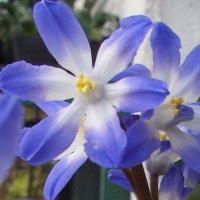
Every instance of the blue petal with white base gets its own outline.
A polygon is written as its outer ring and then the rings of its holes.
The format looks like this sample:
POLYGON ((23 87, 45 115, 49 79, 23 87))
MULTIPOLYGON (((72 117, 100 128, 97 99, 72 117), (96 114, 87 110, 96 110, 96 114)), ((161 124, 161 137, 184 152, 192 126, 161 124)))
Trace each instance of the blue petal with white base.
POLYGON ((200 118, 200 105, 198 102, 193 104, 188 104, 189 107, 193 110, 194 114, 192 120, 181 121, 183 122, 179 123, 183 126, 184 126, 189 129, 195 131, 200 131, 200 124, 199 126, 200 118))
POLYGON ((6 93, 10 94, 15 95, 24 100, 37 101, 62 100, 73 98, 76 96, 74 83, 76 79, 72 76, 67 73, 63 70, 45 65, 41 66, 34 66, 24 61, 21 61, 8 65, 1 71, 0 82, 0 88, 6 93))
POLYGON ((93 74, 99 78, 103 82, 107 82, 111 80, 115 75, 127 68, 132 61, 139 47, 143 41, 148 31, 152 27, 152 23, 148 17, 142 16, 133 16, 123 19, 120 23, 121 27, 112 33, 110 37, 102 43, 98 52, 94 70, 93 74))
POLYGON ((182 198, 182 194, 184 186, 184 178, 181 170, 175 167, 172 167, 168 173, 164 176, 161 182, 160 188, 159 191, 159 199, 166 200, 171 200, 172 198, 178 200, 183 200, 182 198))
POLYGON ((160 104, 166 97, 169 93, 166 89, 166 84, 165 82, 150 78, 141 76, 133 76, 135 77, 130 77, 122 79, 116 83, 108 84, 105 87, 105 98, 120 111, 129 112, 143 112, 151 109, 154 108, 160 104))
POLYGON ((200 92, 200 85, 199 81, 200 77, 200 61, 199 57, 200 53, 200 45, 198 45, 198 46, 194 48, 186 58, 182 65, 180 67, 178 78, 177 77, 176 83, 172 89, 172 95, 181 96, 184 98, 185 102, 189 102, 190 103, 195 102, 198 100, 200 92))
POLYGON ((71 178, 76 171, 77 171, 79 167, 83 165, 87 159, 87 157, 83 149, 84 148, 81 148, 69 155, 64 157, 59 161, 58 162, 51 171, 47 178, 44 188, 44 195, 45 199, 52 200, 54 200, 71 178))
POLYGON ((154 74, 153 72, 154 77, 167 82, 168 86, 169 90, 176 79, 178 74, 180 59, 180 54, 179 50, 181 47, 181 42, 178 36, 167 26, 163 23, 162 22, 158 22, 153 25, 153 27, 152 32, 150 40, 153 52, 154 70, 154 74))
POLYGON ((76 135, 82 119, 84 115, 85 111, 85 107, 76 99, 71 105, 52 115, 46 118, 32 128, 27 130, 20 142, 19 148, 17 150, 17 155, 28 162, 33 165, 38 165, 50 161, 64 151, 70 146, 74 139, 76 135), (73 121, 70 120, 73 119, 73 121))
POLYGON ((87 115, 85 125, 86 134, 85 135, 87 142, 85 145, 85 150, 89 158, 94 162, 98 164, 103 167, 110 168, 117 167, 121 159, 122 154, 127 142, 126 136, 123 130, 121 129, 119 119, 114 108, 106 102, 100 102, 90 106, 86 114, 87 115))
POLYGON ((92 69, 92 63, 90 46, 86 36, 82 28, 78 22, 75 16, 69 7, 61 1, 56 1, 44 0, 35 4, 33 11, 33 16, 38 30, 47 47, 50 52, 55 58, 61 66, 69 70, 76 75, 80 73, 89 73, 92 69))
POLYGON ((167 135, 169 138, 171 142, 172 146, 174 150, 181 158, 190 168, 199 172, 200 172, 200 164, 199 166, 200 160, 200 137, 197 135, 189 134, 182 131, 176 127, 169 128, 171 129, 166 130, 167 135))
POLYGON ((163 175, 167 173, 174 162, 175 162, 181 159, 180 158, 178 155, 172 148, 169 140, 165 140, 160 142, 160 148, 153 152, 149 158, 146 162, 146 166, 148 170, 150 173, 151 174, 163 175))

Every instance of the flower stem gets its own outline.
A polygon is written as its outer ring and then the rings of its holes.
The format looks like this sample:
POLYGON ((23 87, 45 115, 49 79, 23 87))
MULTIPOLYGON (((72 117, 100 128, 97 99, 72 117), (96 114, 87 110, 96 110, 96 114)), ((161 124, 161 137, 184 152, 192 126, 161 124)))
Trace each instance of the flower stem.
POLYGON ((129 181, 133 189, 134 189, 134 184, 131 171, 130 169, 122 169, 122 171, 125 175, 129 181))
POLYGON ((131 172, 133 180, 134 186, 134 191, 136 195, 138 200, 151 200, 151 196, 148 185, 144 170, 143 166, 141 165, 143 164, 140 164, 136 166, 132 168, 131 167, 131 172))
POLYGON ((159 176, 154 174, 151 174, 150 179, 150 184, 151 192, 151 196, 153 200, 158 200, 158 180, 159 176))
MULTIPOLYGON (((148 185, 144 170, 143 165, 141 164, 138 165, 130 169, 124 169, 122 170, 125 175, 129 181, 133 188, 138 200, 151 200, 151 196, 148 185)), ((123 122, 119 116, 119 118, 121 127, 126 131, 126 128, 123 122)))

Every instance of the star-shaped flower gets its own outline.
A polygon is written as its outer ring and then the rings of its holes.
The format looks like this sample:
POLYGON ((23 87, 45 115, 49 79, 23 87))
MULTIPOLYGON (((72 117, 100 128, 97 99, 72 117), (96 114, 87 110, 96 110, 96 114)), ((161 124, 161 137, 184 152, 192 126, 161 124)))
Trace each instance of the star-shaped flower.
POLYGON ((103 166, 108 167, 118 166, 123 151, 127 143, 127 139, 122 129, 115 108, 128 112, 144 111, 155 108, 163 101, 168 93, 165 82, 146 77, 129 77, 114 83, 108 83, 116 74, 122 71, 130 64, 145 36, 152 24, 148 17, 142 16, 129 17, 120 22, 121 27, 114 32, 109 38, 102 43, 98 53, 94 68, 92 67, 91 50, 87 39, 82 29, 71 10, 64 3, 57 1, 42 0, 34 6, 34 19, 38 30, 48 49, 58 62, 64 69, 45 66, 34 66, 23 61, 9 65, 2 70, 0 74, 0 88, 4 91, 18 96, 19 98, 36 102, 44 101, 74 99, 72 103, 67 107, 43 120, 35 126, 27 131, 20 143, 17 154, 22 158, 32 164, 37 165, 51 160, 63 152, 71 145, 75 138, 82 120, 85 116, 84 126, 86 131, 85 138, 87 142, 85 145, 85 151, 91 160, 103 166), (71 71, 71 75, 64 70, 65 69, 71 71))

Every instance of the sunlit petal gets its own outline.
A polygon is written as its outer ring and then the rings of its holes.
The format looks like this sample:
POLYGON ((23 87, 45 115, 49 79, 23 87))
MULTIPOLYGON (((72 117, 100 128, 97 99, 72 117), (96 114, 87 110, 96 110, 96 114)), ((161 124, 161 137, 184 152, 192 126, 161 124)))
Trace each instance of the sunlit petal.
POLYGON ((85 34, 73 13, 69 7, 61 1, 57 1, 43 0, 35 5, 33 12, 35 22, 38 30, 47 47, 50 52, 55 58, 61 66, 69 70, 76 75, 80 73, 89 73, 92 69, 92 63, 90 47, 87 39, 85 34))
POLYGON ((97 55, 94 71, 94 75, 98 77, 102 82, 108 82, 113 77, 117 74, 125 69, 132 61, 139 47, 143 41, 148 31, 152 25, 150 19, 144 16, 134 16, 123 19, 120 24, 122 26, 112 34, 108 39, 103 42, 97 55))
POLYGON ((125 78, 115 83, 105 85, 105 98, 113 105, 118 109, 122 111, 129 112, 143 112, 151 109, 157 107, 165 98, 167 94, 168 96, 168 92, 166 88, 166 83, 158 80, 140 76, 133 76, 135 77, 131 77, 125 78))
POLYGON ((200 104, 188 104, 190 105, 186 105, 191 108, 192 108, 194 112, 193 119, 191 120, 184 121, 180 123, 180 124, 193 131, 200 131, 200 104))
POLYGON ((181 170, 175 167, 172 167, 170 171, 163 177, 160 187, 159 192, 159 199, 164 200, 171 200, 172 198, 178 200, 182 200, 181 195, 182 197, 182 193, 184 186, 184 178, 181 170))
POLYGON ((19 146, 17 150, 17 154, 23 159, 27 161, 33 165, 38 165, 46 162, 51 160, 60 154, 68 148, 74 140, 81 122, 83 116, 86 110, 86 104, 80 99, 75 99, 71 105, 52 115, 46 118, 32 128, 28 129, 21 140, 19 146))
POLYGON ((124 148, 126 144, 126 136, 123 130, 121 129, 119 119, 115 110, 108 102, 102 101, 95 104, 89 106, 88 110, 86 114, 87 115, 85 125, 86 131, 86 135, 85 135, 87 142, 85 145, 85 150, 89 158, 94 162, 104 167, 116 167, 120 161, 124 148))
POLYGON ((160 22, 153 24, 153 28, 150 40, 152 49, 153 51, 154 71, 154 77, 167 82, 169 90, 177 78, 180 59, 180 54, 179 50, 181 46, 181 43, 179 38, 168 26, 161 22, 160 22))
POLYGON ((185 102, 189 103, 196 102, 200 95, 200 81, 199 83, 200 75, 200 61, 199 57, 200 53, 200 45, 198 45, 198 46, 191 51, 191 52, 186 58, 182 65, 181 64, 179 75, 177 80, 173 88, 172 89, 172 94, 177 96, 181 96, 183 97, 185 102))
POLYGON ((68 182, 76 171, 77 171, 80 166, 84 164, 87 159, 87 157, 83 149, 84 148, 81 148, 79 149, 73 153, 61 159, 54 167, 50 173, 46 181, 44 189, 44 195, 45 199, 52 200, 54 200, 59 193, 64 187, 68 182))
POLYGON ((160 148, 152 153, 150 157, 146 162, 146 164, 148 171, 152 174, 163 175, 168 172, 173 163, 179 160, 180 160, 180 158, 176 152, 171 148, 171 145, 169 140, 165 140, 160 142, 160 148))
POLYGON ((10 94, 15 95, 24 100, 36 101, 57 100, 63 100, 76 97, 75 84, 74 86, 75 81, 75 77, 74 77, 63 70, 56 68, 44 65, 40 66, 34 66, 24 61, 21 61, 8 65, 0 72, 0 88, 6 93, 10 94))
POLYGON ((200 159, 200 137, 197 135, 189 134, 182 131, 175 127, 169 128, 171 129, 166 130, 167 135, 169 138, 171 142, 172 147, 174 150, 189 167, 196 171, 200 172, 200 165, 199 167, 200 159))

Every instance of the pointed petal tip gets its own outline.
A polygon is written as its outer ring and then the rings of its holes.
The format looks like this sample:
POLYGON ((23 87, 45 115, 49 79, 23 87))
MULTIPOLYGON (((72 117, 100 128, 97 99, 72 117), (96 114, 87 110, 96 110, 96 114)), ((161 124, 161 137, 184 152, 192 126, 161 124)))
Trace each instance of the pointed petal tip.
POLYGON ((147 17, 143 15, 138 15, 136 16, 132 16, 124 18, 125 19, 120 20, 120 22, 119 22, 121 27, 123 28, 127 28, 140 24, 145 23, 147 27, 148 26, 151 26, 152 24, 151 20, 147 17))

